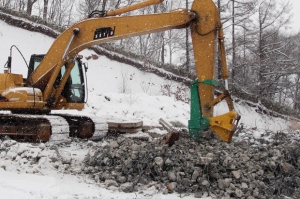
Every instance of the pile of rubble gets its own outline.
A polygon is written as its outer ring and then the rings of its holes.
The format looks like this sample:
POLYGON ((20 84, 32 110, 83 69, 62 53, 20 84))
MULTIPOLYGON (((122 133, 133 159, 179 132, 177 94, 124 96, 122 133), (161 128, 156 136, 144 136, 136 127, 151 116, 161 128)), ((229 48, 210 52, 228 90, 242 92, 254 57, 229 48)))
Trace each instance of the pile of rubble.
POLYGON ((106 138, 107 145, 95 150, 91 150, 85 159, 85 166, 82 171, 87 174, 91 174, 94 179, 98 182, 103 182, 109 187, 115 187, 125 192, 137 191, 137 185, 141 184, 146 185, 154 181, 163 186, 165 194, 172 192, 183 193, 194 193, 196 197, 210 196, 218 198, 268 198, 278 196, 295 197, 300 194, 299 185, 300 187, 300 148, 299 141, 292 134, 288 135, 283 133, 279 133, 267 135, 263 135, 269 139, 256 138, 258 136, 244 136, 243 140, 238 141, 234 141, 230 144, 219 141, 214 138, 204 139, 200 141, 191 140, 188 136, 181 136, 177 142, 170 147, 159 142, 147 142, 139 140, 133 140, 122 136, 106 138))
POLYGON ((54 171, 63 172, 67 172, 69 171, 72 159, 69 152, 58 150, 58 146, 54 145, 51 146, 47 143, 21 143, 14 140, 6 139, 0 141, 0 168, 9 171, 15 171, 23 173, 38 174, 46 174, 43 172, 50 172, 54 171))
POLYGON ((299 131, 290 134, 265 132, 259 133, 255 129, 251 135, 249 131, 240 133, 230 144, 217 140, 213 135, 197 141, 190 139, 188 135, 181 134, 180 139, 171 146, 162 143, 160 139, 149 141, 133 139, 120 135, 116 135, 104 138, 101 142, 83 141, 78 140, 60 145, 22 143, 11 140, 0 139, 0 168, 5 170, 29 173, 46 174, 45 172, 56 172, 84 176, 89 175, 94 182, 100 183, 110 189, 131 192, 141 191, 145 188, 154 186, 158 191, 166 194, 174 192, 188 194, 193 194, 197 198, 208 196, 215 198, 282 198, 287 197, 298 198, 300 182, 300 146, 299 131))

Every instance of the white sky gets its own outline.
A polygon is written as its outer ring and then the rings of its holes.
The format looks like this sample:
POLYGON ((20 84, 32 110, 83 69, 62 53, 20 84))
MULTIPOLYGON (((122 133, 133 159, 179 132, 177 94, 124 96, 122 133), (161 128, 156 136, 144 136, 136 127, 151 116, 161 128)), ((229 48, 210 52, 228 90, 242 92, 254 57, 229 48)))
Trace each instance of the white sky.
POLYGON ((295 31, 300 31, 300 0, 290 0, 292 6, 292 10, 293 16, 291 20, 292 24, 291 22, 292 27, 293 25, 292 30, 295 31))

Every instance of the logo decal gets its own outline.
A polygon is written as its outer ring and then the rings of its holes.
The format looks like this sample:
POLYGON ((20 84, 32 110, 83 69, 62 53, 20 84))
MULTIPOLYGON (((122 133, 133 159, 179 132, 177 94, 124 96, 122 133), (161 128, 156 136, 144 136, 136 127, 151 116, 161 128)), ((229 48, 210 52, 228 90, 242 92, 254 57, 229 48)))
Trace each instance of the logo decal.
POLYGON ((94 39, 94 40, 108 37, 114 36, 115 30, 115 25, 113 30, 111 27, 107 27, 99 28, 95 30, 94 39))

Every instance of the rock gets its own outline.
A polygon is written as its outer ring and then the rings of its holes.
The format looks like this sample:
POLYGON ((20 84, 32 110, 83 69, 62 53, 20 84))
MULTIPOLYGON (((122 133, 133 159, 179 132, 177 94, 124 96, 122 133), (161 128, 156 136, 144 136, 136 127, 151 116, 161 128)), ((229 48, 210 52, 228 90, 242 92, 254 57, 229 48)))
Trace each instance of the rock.
POLYGON ((149 182, 148 178, 141 178, 139 181, 139 183, 146 185, 149 184, 150 180, 149 182))
POLYGON ((71 164, 72 158, 72 154, 70 152, 66 151, 64 151, 60 150, 59 152, 58 150, 58 154, 61 158, 62 162, 62 164, 71 164))
POLYGON ((70 168, 70 164, 63 164, 63 165, 62 169, 66 171, 67 170, 70 168))
POLYGON ((261 176, 264 175, 264 170, 260 169, 258 169, 260 170, 256 173, 261 176))
POLYGON ((163 158, 159 157, 156 157, 154 160, 156 165, 160 166, 161 168, 164 164, 163 158))
POLYGON ((214 158, 208 157, 202 157, 198 158, 200 159, 200 165, 204 165, 209 164, 212 160, 214 158))
POLYGON ((181 184, 182 184, 186 187, 190 187, 191 186, 191 182, 188 178, 184 178, 181 180, 181 184))
POLYGON ((0 157, 5 157, 7 153, 4 151, 3 150, 0 154, 0 157))
POLYGON ((121 184, 120 189, 122 191, 126 193, 133 192, 134 190, 134 188, 133 183, 127 182, 128 183, 121 184))
POLYGON ((241 186, 242 189, 248 189, 248 185, 246 183, 242 183, 241 186))
POLYGON ((13 160, 17 157, 18 153, 17 155, 17 149, 14 150, 12 147, 11 150, 8 151, 6 155, 6 157, 7 157, 13 160))
POLYGON ((260 160, 260 156, 258 155, 254 155, 253 158, 255 161, 259 161, 260 160))
POLYGON ((46 156, 50 158, 52 162, 57 162, 59 159, 57 153, 54 152, 56 151, 52 151, 52 153, 50 153, 46 156))
POLYGON ((134 160, 138 159, 139 156, 138 155, 139 152, 137 151, 132 151, 131 158, 134 160))
POLYGON ((27 162, 29 161, 25 158, 21 158, 23 159, 20 159, 19 164, 21 165, 29 163, 27 162))
POLYGON ((299 188, 300 186, 300 177, 296 177, 296 182, 298 186, 299 188))
POLYGON ((251 159, 246 155, 242 155, 241 157, 243 162, 247 162, 251 159))
POLYGON ((257 198, 259 196, 259 192, 258 188, 254 188, 256 189, 253 191, 253 197, 257 198))
POLYGON ((36 159, 41 151, 43 151, 39 148, 29 148, 31 149, 27 151, 27 157, 32 159, 36 159))
POLYGON ((29 150, 29 147, 27 146, 19 146, 17 151, 18 155, 21 155, 25 152, 29 150))
POLYGON ((121 183, 125 183, 126 181, 126 177, 124 176, 118 176, 117 179, 118 182, 121 183))
POLYGON ((94 146, 95 143, 94 142, 89 140, 87 144, 87 146, 91 147, 94 146))
POLYGON ((227 167, 228 167, 230 161, 231 163, 232 159, 232 158, 228 156, 224 159, 222 166, 227 167))
POLYGON ((93 55, 91 56, 93 60, 97 60, 99 57, 99 56, 95 54, 91 54, 93 55))
POLYGON ((167 159, 165 162, 166 165, 168 166, 172 166, 173 165, 173 161, 168 158, 167 159))
POLYGON ((240 179, 241 175, 240 177, 240 172, 238 171, 232 171, 232 173, 235 178, 236 179, 240 179))
POLYGON ((207 180, 203 180, 201 184, 204 186, 209 187, 210 185, 210 184, 207 180))
POLYGON ((194 198, 203 198, 202 195, 203 197, 203 193, 201 192, 197 192, 194 194, 194 198))
POLYGON ((168 172, 168 176, 171 181, 174 182, 175 182, 177 178, 174 172, 168 172))
POLYGON ((125 160, 124 165, 127 167, 125 168, 130 168, 128 169, 132 168, 132 160, 133 159, 129 158, 125 160))
POLYGON ((292 165, 286 162, 282 164, 282 168, 284 172, 289 173, 295 170, 295 167, 292 165))
POLYGON ((100 179, 104 181, 109 180, 113 178, 113 176, 108 173, 104 173, 101 175, 99 175, 100 179))
POLYGON ((18 141, 12 140, 6 140, 2 142, 2 145, 6 148, 10 147, 18 143, 16 142, 18 141))
POLYGON ((141 146, 137 144, 133 144, 131 147, 133 151, 140 151, 141 150, 141 146))
MULTIPOLYGON (((45 169, 50 170, 54 169, 54 166, 51 160, 47 157, 41 157, 38 162, 38 167, 41 169, 45 169)), ((22 161, 23 164, 27 162, 26 161, 22 161)), ((22 160, 24 160, 23 158, 22 160)))
POLYGON ((244 194, 240 189, 235 189, 235 193, 237 197, 241 198, 244 194))
POLYGON ((231 182, 229 188, 233 190, 237 189, 236 188, 234 184, 232 183, 231 182))
POLYGON ((114 180, 106 179, 108 180, 104 180, 106 181, 104 182, 107 187, 113 186, 118 187, 119 186, 117 182, 114 180))
POLYGON ((0 168, 6 171, 6 165, 1 165, 0 168))
POLYGON ((198 170, 194 170, 193 175, 192 173, 192 178, 191 178, 194 183, 200 175, 200 172, 198 170))
POLYGON ((176 188, 177 184, 176 182, 171 182, 173 183, 169 183, 167 186, 168 191, 169 189, 169 192, 173 192, 176 188))
POLYGON ((113 163, 111 159, 107 157, 106 156, 103 160, 103 163, 107 166, 112 166, 113 163))
POLYGON ((177 178, 176 181, 179 182, 183 179, 181 178, 185 176, 185 173, 183 172, 177 172, 176 177, 177 178))
POLYGON ((39 146, 40 149, 43 150, 46 148, 45 144, 43 143, 42 142, 39 146))
POLYGON ((218 181, 218 185, 219 189, 224 190, 225 186, 225 184, 224 180, 220 179, 218 181))
POLYGON ((169 190, 167 189, 163 189, 165 190, 161 193, 164 195, 168 194, 169 192, 169 190))
POLYGON ((276 167, 276 163, 274 161, 270 161, 269 166, 270 168, 275 169, 276 167))
POLYGON ((113 140, 113 141, 110 142, 109 146, 112 148, 118 148, 119 146, 118 142, 113 140))

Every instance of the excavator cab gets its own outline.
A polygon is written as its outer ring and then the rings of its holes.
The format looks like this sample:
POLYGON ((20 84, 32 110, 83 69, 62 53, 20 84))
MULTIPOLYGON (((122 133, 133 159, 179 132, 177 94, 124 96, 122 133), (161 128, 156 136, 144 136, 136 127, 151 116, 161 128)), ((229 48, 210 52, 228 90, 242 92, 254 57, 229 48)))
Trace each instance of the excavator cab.
MULTIPOLYGON (((67 103, 84 103, 85 101, 86 86, 84 75, 85 77, 86 68, 85 66, 83 71, 83 65, 81 60, 83 56, 77 56, 74 67, 73 68, 69 77, 61 94, 63 98, 65 98, 67 103)), ((31 73, 37 68, 43 59, 45 55, 42 54, 40 55, 33 54, 30 59, 28 73, 28 78, 30 78, 31 73)), ((53 86, 55 88, 57 88, 66 70, 67 65, 65 65, 61 67, 60 73, 59 73, 53 86)))

